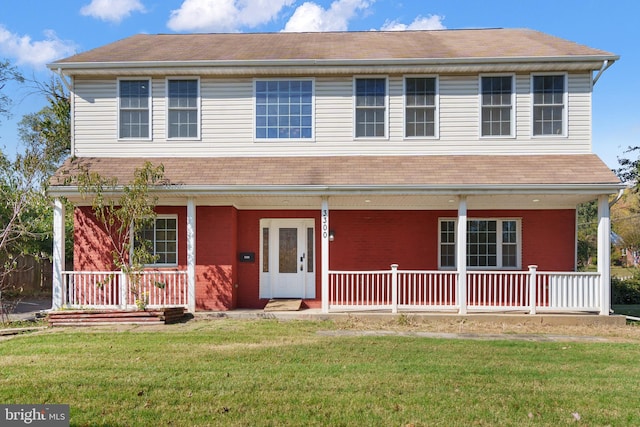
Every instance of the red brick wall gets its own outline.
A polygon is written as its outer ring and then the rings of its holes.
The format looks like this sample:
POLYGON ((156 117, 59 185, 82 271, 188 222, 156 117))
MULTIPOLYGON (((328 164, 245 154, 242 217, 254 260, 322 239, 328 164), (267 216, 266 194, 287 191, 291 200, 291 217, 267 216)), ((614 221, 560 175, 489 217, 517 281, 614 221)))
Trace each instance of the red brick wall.
POLYGON ((227 310, 235 308, 237 303, 237 290, 235 286, 238 282, 237 273, 237 210, 232 207, 197 206, 196 214, 196 310, 227 310))

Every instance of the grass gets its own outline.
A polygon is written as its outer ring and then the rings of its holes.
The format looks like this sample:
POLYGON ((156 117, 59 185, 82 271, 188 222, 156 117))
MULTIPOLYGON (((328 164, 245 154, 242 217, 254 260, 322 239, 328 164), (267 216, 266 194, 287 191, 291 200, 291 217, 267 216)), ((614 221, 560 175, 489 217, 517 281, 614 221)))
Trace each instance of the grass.
POLYGON ((155 329, 61 329, 0 341, 0 403, 65 403, 71 406, 71 426, 204 425, 272 426, 285 425, 369 425, 422 426, 489 425, 640 425, 640 409, 634 391, 640 378, 640 347, 637 342, 549 342, 461 340, 432 339, 410 335, 372 336, 317 334, 322 330, 335 330, 339 325, 328 322, 279 322, 274 320, 246 321, 226 320, 190 322, 190 326, 176 325, 155 329))

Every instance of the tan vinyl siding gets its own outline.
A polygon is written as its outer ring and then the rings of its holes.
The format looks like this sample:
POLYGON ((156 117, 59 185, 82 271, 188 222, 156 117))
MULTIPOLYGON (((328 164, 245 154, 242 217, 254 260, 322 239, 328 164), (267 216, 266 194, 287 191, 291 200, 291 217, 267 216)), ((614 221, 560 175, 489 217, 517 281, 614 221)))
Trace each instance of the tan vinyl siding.
POLYGON ((516 138, 481 138, 479 128, 479 74, 439 75, 439 139, 404 139, 403 75, 388 75, 388 138, 355 140, 353 129, 353 77, 315 77, 315 117, 314 138, 307 141, 254 141, 254 109, 253 78, 200 78, 201 114, 201 138, 197 140, 166 140, 166 80, 163 76, 152 80, 152 132, 153 140, 118 140, 117 79, 74 79, 74 116, 75 155, 117 157, 150 156, 182 157, 347 155, 360 154, 400 155, 451 154, 542 154, 589 153, 591 149, 591 75, 587 72, 568 74, 568 129, 566 137, 532 137, 531 73, 516 74, 516 138))
POLYGON ((315 133, 317 145, 339 145, 350 144, 353 140, 353 102, 352 98, 353 86, 353 78, 319 78, 315 80, 315 133))
POLYGON ((404 136, 404 111, 403 92, 404 88, 402 76, 394 76, 389 78, 388 91, 389 99, 388 112, 388 133, 390 141, 394 144, 402 143, 404 136))
POLYGON ((455 145, 457 141, 463 145, 476 145, 479 140, 479 84, 477 75, 470 75, 466 76, 440 76, 440 140, 446 142, 448 146, 455 145))
POLYGON ((75 79, 74 83, 73 116, 73 131, 75 142, 76 155, 89 155, 88 151, 94 152, 95 148, 99 149, 106 146, 113 141, 117 133, 117 105, 116 90, 117 84, 115 79, 103 80, 87 80, 75 79))
POLYGON ((592 124, 592 99, 591 95, 592 87, 592 79, 590 74, 586 73, 584 74, 569 74, 568 79, 568 87, 569 91, 568 102, 569 139, 573 140, 586 140, 591 141, 592 124))
POLYGON ((201 79, 201 92, 202 100, 201 109, 202 131, 201 131, 203 146, 209 148, 226 144, 252 144, 254 131, 253 108, 253 81, 248 79, 201 79))

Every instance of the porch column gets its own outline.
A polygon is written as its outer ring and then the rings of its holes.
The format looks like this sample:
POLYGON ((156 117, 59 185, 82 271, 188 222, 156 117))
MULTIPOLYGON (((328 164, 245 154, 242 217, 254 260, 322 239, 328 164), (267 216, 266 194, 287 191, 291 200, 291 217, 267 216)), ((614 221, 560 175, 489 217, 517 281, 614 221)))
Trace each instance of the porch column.
POLYGON ((64 301, 63 295, 64 291, 64 278, 63 273, 65 270, 65 206, 59 198, 55 198, 54 202, 53 217, 53 254, 52 265, 53 269, 52 286, 52 309, 56 310, 62 308, 64 301))
POLYGON ((321 206, 321 300, 322 298, 321 307, 322 313, 329 313, 329 215, 328 198, 323 196, 321 206))
POLYGON ((610 219, 609 200, 608 195, 601 195, 598 199, 598 232, 597 255, 597 269, 600 276, 600 301, 601 305, 599 315, 610 315, 610 289, 611 285, 610 278, 610 260, 611 256, 610 219))
POLYGON ((195 310, 195 296, 196 274, 195 270, 196 262, 196 205, 193 197, 189 197, 187 200, 187 226, 186 230, 187 236, 187 300, 188 310, 193 313, 195 310))
POLYGON ((467 314, 467 259, 466 255, 467 243, 467 203, 466 196, 459 196, 458 212, 457 233, 456 239, 457 243, 456 248, 456 262, 458 277, 458 294, 459 314, 467 314))

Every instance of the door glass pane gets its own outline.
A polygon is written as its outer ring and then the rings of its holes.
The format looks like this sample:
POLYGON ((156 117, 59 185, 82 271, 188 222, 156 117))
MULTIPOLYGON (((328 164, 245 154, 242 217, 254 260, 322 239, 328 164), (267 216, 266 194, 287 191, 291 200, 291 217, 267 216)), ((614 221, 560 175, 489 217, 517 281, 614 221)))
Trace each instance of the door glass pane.
POLYGON ((269 228, 264 227, 262 231, 263 233, 263 237, 262 258, 263 262, 262 271, 265 272, 269 272, 269 228))
POLYGON ((297 273, 297 228, 279 228, 279 273, 297 273))
POLYGON ((307 228, 307 272, 312 273, 314 270, 314 228, 307 228))

